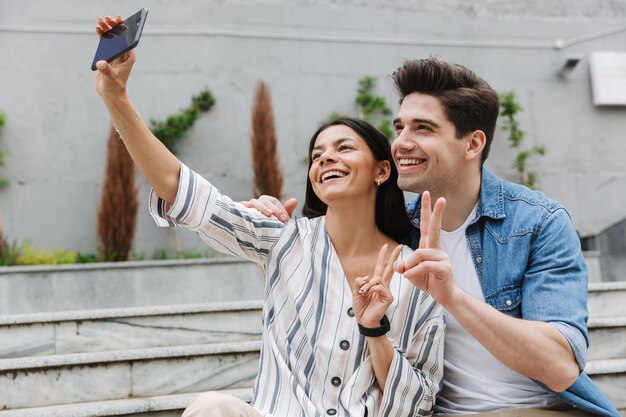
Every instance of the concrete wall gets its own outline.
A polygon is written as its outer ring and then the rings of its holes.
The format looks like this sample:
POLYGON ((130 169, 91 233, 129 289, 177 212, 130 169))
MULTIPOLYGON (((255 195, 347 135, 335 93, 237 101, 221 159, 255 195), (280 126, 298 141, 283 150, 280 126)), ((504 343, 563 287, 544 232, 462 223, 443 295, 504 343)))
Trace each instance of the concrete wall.
MULTIPOLYGON (((260 79, 267 81, 272 89, 282 165, 286 176, 285 194, 302 198, 304 190, 306 145, 318 122, 332 111, 352 112, 357 80, 367 74, 380 79, 379 93, 396 102, 388 76, 406 58, 434 55, 472 67, 499 91, 515 90, 525 110, 519 117, 529 145, 545 144, 549 153, 536 164, 542 190, 567 206, 581 235, 595 234, 626 217, 626 167, 623 156, 625 149, 626 107, 597 108, 592 105, 587 57, 594 50, 626 50, 626 31, 583 41, 582 37, 625 25, 626 1, 495 1, 432 0, 419 2, 393 1, 308 1, 132 0, 84 1, 3 0, 0 4, 0 108, 8 115, 8 125, 0 137, 0 148, 11 152, 3 173, 13 184, 0 192, 0 206, 9 236, 19 240, 30 239, 36 247, 52 249, 57 246, 84 251, 96 251, 95 217, 104 169, 108 118, 93 87, 93 74, 89 68, 97 42, 93 29, 97 16, 119 12, 128 15, 145 6, 151 10, 128 91, 144 118, 162 118, 187 105, 191 95, 208 86, 217 97, 217 105, 179 146, 181 159, 207 177, 236 200, 249 198, 251 190, 249 138, 250 110, 255 83, 260 79), (559 79, 556 74, 565 56, 580 55, 583 60, 567 79, 559 79)), ((169 247, 167 232, 156 229, 143 206, 139 220, 135 249, 150 255, 155 248, 169 247)), ((511 177, 512 150, 508 150, 505 133, 499 132, 487 165, 499 175, 511 177)), ((188 248, 201 246, 191 234, 183 234, 183 245, 188 248)), ((145 202, 148 188, 140 178, 140 198, 145 202)))
POLYGON ((99 263, 76 265, 33 266, 23 267, 0 268, 0 315, 40 313, 58 311, 73 311, 148 306, 155 306, 252 300, 262 300, 264 288, 262 276, 255 264, 230 258, 214 259, 151 261, 112 263, 99 263))
POLYGON ((626 219, 618 223, 596 237, 597 247, 601 255, 601 262, 602 280, 607 281, 626 281, 626 219))

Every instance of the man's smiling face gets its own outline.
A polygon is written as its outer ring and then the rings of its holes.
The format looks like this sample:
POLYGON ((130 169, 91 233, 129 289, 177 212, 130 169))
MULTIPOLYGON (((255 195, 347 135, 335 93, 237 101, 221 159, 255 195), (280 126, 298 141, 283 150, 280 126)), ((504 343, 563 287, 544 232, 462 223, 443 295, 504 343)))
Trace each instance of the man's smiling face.
POLYGON ((392 146, 392 152, 399 174, 398 185, 402 190, 420 193, 427 190, 437 195, 445 195, 448 187, 456 185, 461 179, 456 176, 464 162, 463 154, 468 142, 457 137, 455 127, 445 114, 444 109, 439 99, 433 96, 419 93, 413 93, 406 96, 402 102, 398 115, 394 121, 394 125, 397 137, 392 146))

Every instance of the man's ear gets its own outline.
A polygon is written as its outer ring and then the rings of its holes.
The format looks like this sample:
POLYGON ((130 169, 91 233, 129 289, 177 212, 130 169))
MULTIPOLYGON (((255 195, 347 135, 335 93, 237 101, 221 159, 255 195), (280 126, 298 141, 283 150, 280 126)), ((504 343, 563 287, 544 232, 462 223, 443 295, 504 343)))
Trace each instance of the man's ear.
POLYGON ((484 132, 480 130, 477 130, 468 135, 467 140, 467 147, 465 151, 465 159, 468 160, 480 159, 484 148, 486 144, 486 136, 484 132))

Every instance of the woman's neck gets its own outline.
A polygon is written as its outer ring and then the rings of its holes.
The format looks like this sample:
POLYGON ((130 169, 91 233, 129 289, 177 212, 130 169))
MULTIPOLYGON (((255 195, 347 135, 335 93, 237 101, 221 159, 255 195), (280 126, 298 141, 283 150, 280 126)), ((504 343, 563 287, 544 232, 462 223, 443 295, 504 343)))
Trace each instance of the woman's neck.
POLYGON ((340 258, 357 256, 370 255, 375 251, 376 255, 384 243, 394 244, 393 240, 380 231, 376 225, 375 216, 375 202, 368 203, 351 201, 332 205, 328 209, 326 215, 326 227, 336 252, 340 258))

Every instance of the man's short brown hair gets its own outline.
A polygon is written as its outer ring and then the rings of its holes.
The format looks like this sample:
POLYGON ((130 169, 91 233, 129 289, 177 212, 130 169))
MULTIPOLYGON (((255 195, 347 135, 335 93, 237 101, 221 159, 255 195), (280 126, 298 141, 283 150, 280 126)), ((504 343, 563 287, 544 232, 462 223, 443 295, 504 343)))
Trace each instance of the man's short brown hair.
POLYGON ((400 104, 410 93, 418 93, 430 95, 439 99, 447 117, 455 127, 457 139, 476 130, 482 130, 486 137, 486 143, 481 156, 481 164, 485 161, 488 155, 495 130, 496 122, 499 112, 499 101, 498 94, 484 80, 477 76, 474 72, 463 66, 442 61, 433 57, 425 59, 406 60, 392 75, 396 90, 400 97, 400 104))

